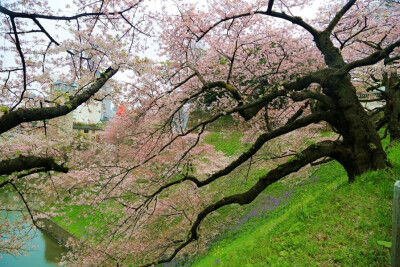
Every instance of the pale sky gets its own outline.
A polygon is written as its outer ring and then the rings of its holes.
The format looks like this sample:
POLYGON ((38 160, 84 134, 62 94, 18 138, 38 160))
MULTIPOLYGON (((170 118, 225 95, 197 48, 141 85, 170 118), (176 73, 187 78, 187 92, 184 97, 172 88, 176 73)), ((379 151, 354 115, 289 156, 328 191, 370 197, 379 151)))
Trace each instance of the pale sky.
MULTIPOLYGON (((76 13, 76 9, 71 5, 72 1, 68 0, 48 0, 49 4, 56 13, 58 15, 72 15, 76 13), (71 4, 70 8, 65 8, 65 4, 71 4)), ((172 0, 150 0, 145 2, 149 7, 151 11, 161 11, 161 7, 163 4, 167 6, 167 11, 177 14, 177 10, 172 0)), ((292 12, 296 15, 302 16, 304 18, 313 18, 316 13, 317 7, 324 3, 324 0, 316 0, 312 6, 307 8, 303 10, 297 9, 293 9, 292 12)), ((45 27, 45 28, 50 29, 49 32, 57 32, 61 36, 67 34, 66 32, 62 32, 62 29, 56 29, 55 27, 56 23, 62 25, 66 22, 58 22, 46 20, 39 20, 45 27)), ((158 47, 156 43, 150 43, 148 51, 142 52, 138 54, 147 57, 154 60, 159 61, 160 59, 156 52, 158 47)), ((208 1, 206 0, 187 0, 189 1, 197 3, 196 6, 205 6, 208 1)), ((4 60, 7 65, 11 65, 14 60, 6 56, 3 51, 4 60)), ((0 0, 0 3, 8 3, 13 2, 16 0, 0 0)))
MULTIPOLYGON (((65 9, 65 4, 72 4, 72 1, 66 0, 48 0, 48 2, 57 15, 72 15, 76 13, 76 8, 73 6, 65 9)), ((164 5, 167 7, 166 11, 176 14, 177 10, 172 0, 149 0, 145 2, 149 7, 152 12, 161 11, 161 6, 164 5)), ((57 33, 61 38, 57 40, 63 40, 62 36, 68 36, 69 33, 59 28, 56 28, 56 24, 65 25, 63 21, 59 22, 48 20, 40 20, 44 27, 52 34, 57 33)), ((146 43, 149 48, 145 51, 137 53, 140 56, 145 56, 155 61, 163 61, 157 54, 158 44, 151 40, 146 43)), ((310 18, 314 17, 318 6, 325 2, 322 0, 316 0, 312 6, 303 10, 295 9, 291 11, 296 15, 300 15, 304 18, 310 18)), ((10 67, 15 66, 14 59, 10 54, 2 50, 3 67, 10 67)), ((189 0, 187 1, 195 2, 197 7, 206 6, 208 0, 189 0)), ((116 78, 122 80, 127 80, 123 73, 119 72, 116 78)), ((15 0, 0 0, 1 3, 9 3, 15 0)), ((5 39, 4 42, 2 45, 6 44, 5 39)))

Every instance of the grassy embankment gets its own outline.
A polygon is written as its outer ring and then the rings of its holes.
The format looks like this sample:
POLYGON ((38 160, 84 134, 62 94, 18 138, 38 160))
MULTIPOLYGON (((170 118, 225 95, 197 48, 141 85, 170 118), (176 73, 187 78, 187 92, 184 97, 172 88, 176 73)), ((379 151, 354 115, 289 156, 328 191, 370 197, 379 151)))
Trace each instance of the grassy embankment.
MULTIPOLYGON (((115 202, 111 200, 102 205, 103 208, 94 209, 87 205, 72 205, 59 209, 64 213, 63 216, 53 217, 52 220, 61 226, 77 238, 84 238, 89 234, 93 235, 93 233, 87 233, 87 226, 91 225, 98 229, 95 234, 96 235, 95 239, 102 240, 107 224, 104 220, 105 218, 113 222, 113 218, 109 216, 107 210, 113 206, 117 209, 121 207, 115 202)), ((234 132, 223 137, 219 131, 223 128, 226 129, 237 124, 232 118, 231 116, 225 116, 218 121, 211 124, 210 129, 218 132, 211 132, 206 138, 206 142, 216 146, 216 150, 224 152, 228 156, 232 156, 247 148, 241 144, 240 140, 242 133, 234 132)), ((208 115, 200 111, 191 114, 192 120, 189 121, 188 127, 192 127, 200 119, 205 119, 208 115)), ((66 199, 64 200, 67 202, 70 200, 66 199)))
POLYGON ((282 191, 291 188, 291 195, 286 199, 286 203, 264 213, 259 207, 265 197, 261 196, 248 207, 249 212, 244 217, 246 222, 222 235, 211 247, 207 253, 198 257, 191 265, 198 266, 390 266, 390 254, 393 184, 399 178, 400 168, 400 144, 387 150, 388 156, 394 168, 390 170, 369 172, 357 179, 355 183, 348 184, 344 169, 338 164, 334 162, 323 165, 308 178, 295 185, 286 184, 284 179, 281 186, 273 185, 265 190, 264 194, 282 196, 282 191))
MULTIPOLYGON (((203 229, 207 227, 224 229, 223 233, 213 239, 208 252, 194 257, 188 257, 191 265, 198 266, 327 266, 337 265, 344 266, 388 266, 390 261, 390 250, 389 245, 391 237, 392 204, 393 184, 399 177, 395 174, 400 172, 400 144, 387 151, 389 159, 395 168, 385 171, 370 172, 357 179, 355 183, 348 184, 345 172, 339 164, 333 162, 322 166, 310 175, 286 178, 272 185, 250 205, 242 207, 235 206, 223 208, 206 219, 203 225, 203 229), (221 222, 226 224, 221 228, 221 222)), ((227 156, 238 155, 244 148, 240 141, 241 133, 210 132, 204 142, 214 145, 216 150, 221 151, 227 156)), ((225 194, 232 194, 249 188, 259 176, 264 174, 267 170, 255 169, 245 183, 231 179, 229 183, 230 187, 225 189, 225 194)), ((71 219, 77 218, 76 223, 65 227, 78 236, 83 236, 82 226, 94 218, 78 219, 79 211, 74 208, 66 215, 71 219)), ((207 190, 220 190, 221 186, 211 184, 207 190)), ((185 263, 179 260, 167 265, 178 266, 185 263)))

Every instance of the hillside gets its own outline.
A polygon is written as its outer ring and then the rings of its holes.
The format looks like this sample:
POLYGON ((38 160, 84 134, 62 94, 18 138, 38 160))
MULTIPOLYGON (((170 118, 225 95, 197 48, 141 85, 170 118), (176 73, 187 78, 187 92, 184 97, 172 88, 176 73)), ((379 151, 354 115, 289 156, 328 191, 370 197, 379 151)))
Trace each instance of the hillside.
MULTIPOLYGON (((345 171, 338 163, 332 162, 297 173, 269 186, 254 202, 246 206, 234 206, 223 208, 204 221, 204 234, 208 235, 206 243, 199 243, 201 247, 195 254, 189 251, 164 266, 258 266, 262 265, 275 266, 346 266, 350 265, 363 266, 388 266, 390 261, 390 243, 391 237, 393 185, 400 171, 400 144, 387 150, 389 159, 394 168, 384 171, 370 172, 357 179, 355 183, 348 184, 345 171)), ((79 215, 91 209, 87 206, 75 206, 68 210, 66 216, 53 219, 77 237, 86 237, 85 225, 95 221, 98 230, 103 229, 103 222, 97 221, 100 216, 97 211, 85 218, 79 215), (70 223, 65 222, 66 217, 70 223)), ((213 145, 215 149, 227 156, 237 155, 247 147, 241 141, 242 133, 219 131, 208 133, 203 142, 213 145)), ((231 186, 223 190, 228 194, 243 190, 252 184, 258 176, 266 172, 262 165, 251 172, 248 178, 243 179, 240 173, 233 174, 218 184, 206 188, 207 193, 220 190, 227 182, 231 186)), ((387 139, 382 144, 387 146, 387 139)), ((322 133, 321 136, 325 136, 329 133, 322 133)), ((157 231, 163 231, 159 227, 157 231)))
MULTIPOLYGON (((195 260, 192 266, 371 266, 390 266, 390 250, 392 215, 392 207, 393 187, 395 180, 399 179, 400 165, 398 161, 400 157, 400 144, 387 150, 389 159, 394 168, 386 171, 370 172, 357 179, 355 183, 348 184, 344 170, 340 165, 334 162, 322 166, 307 179, 292 187, 293 191, 284 204, 264 215, 259 215, 259 210, 247 213, 248 220, 236 230, 229 231, 213 244, 208 252, 195 260)), ((271 187, 265 193, 273 192, 275 188, 271 187)), ((255 210, 257 204, 252 205, 255 210)))

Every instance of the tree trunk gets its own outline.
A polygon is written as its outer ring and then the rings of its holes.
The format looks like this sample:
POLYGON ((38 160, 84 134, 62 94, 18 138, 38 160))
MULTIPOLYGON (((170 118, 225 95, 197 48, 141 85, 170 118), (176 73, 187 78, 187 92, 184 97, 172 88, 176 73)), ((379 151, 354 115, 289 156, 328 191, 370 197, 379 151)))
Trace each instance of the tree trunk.
POLYGON ((359 176, 365 172, 371 170, 384 169, 387 165, 386 154, 383 149, 381 143, 380 138, 373 125, 369 120, 368 116, 358 100, 355 89, 351 82, 349 74, 345 77, 331 76, 324 90, 326 94, 331 96, 335 101, 337 106, 335 118, 331 123, 343 137, 343 145, 347 148, 347 152, 338 160, 344 167, 348 174, 349 182, 354 181, 355 176, 359 176))
POLYGON ((343 139, 342 145, 347 149, 337 160, 343 165, 347 172, 348 176, 350 182, 354 181, 355 177, 360 175, 370 170, 384 169, 387 165, 387 158, 381 144, 380 138, 374 126, 370 121, 366 112, 360 103, 357 97, 355 88, 351 81, 351 75, 335 74, 335 69, 341 69, 346 64, 341 54, 340 50, 336 48, 330 39, 331 31, 325 31, 317 35, 315 41, 320 51, 324 54, 325 62, 328 67, 332 68, 332 72, 325 75, 321 80, 321 84, 324 94, 331 97, 337 107, 332 111, 335 115, 333 121, 329 122, 335 127, 343 139))
POLYGON ((386 101, 385 116, 387 123, 388 130, 390 135, 390 139, 391 143, 400 141, 400 79, 395 70, 390 75, 390 77, 388 77, 387 73, 384 74, 383 83, 385 87, 386 101))

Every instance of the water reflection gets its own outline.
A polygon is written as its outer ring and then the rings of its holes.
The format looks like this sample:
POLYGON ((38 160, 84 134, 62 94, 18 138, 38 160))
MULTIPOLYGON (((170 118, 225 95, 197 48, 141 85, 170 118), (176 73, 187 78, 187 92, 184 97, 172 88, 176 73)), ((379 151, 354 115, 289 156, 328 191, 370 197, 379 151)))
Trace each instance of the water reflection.
POLYGON ((45 244, 44 255, 46 262, 50 264, 51 263, 58 263, 61 259, 62 254, 68 251, 67 250, 67 249, 59 244, 57 240, 54 237, 43 231, 40 231, 45 244))
MULTIPOLYGON (((1 253, 0 266, 15 267, 44 267, 57 266, 57 263, 60 261, 62 254, 67 252, 67 249, 59 244, 57 240, 47 233, 43 231, 39 230, 35 230, 35 237, 30 241, 35 248, 29 248, 29 256, 19 255, 18 256, 6 254, 1 253)), ((18 220, 18 214, 11 212, 0 212, 1 219, 7 218, 10 220, 18 220)), ((26 225, 26 230, 29 231, 29 225, 26 225)))

